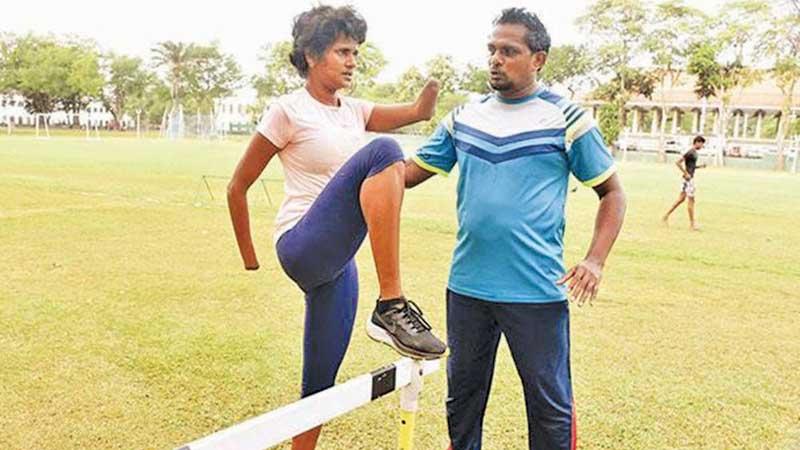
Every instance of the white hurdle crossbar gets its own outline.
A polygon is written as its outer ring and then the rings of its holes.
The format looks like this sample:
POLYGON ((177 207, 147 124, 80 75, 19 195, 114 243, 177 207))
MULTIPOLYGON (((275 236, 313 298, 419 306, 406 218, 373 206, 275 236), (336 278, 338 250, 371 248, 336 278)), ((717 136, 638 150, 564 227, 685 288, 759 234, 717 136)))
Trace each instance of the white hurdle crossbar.
POLYGON ((410 450, 414 423, 414 414, 418 407, 418 398, 422 385, 422 377, 439 370, 439 360, 415 360, 408 358, 402 358, 394 363, 302 399, 296 402, 248 420, 182 446, 177 450, 262 450, 276 445, 295 436, 318 426, 394 391, 401 390, 401 417, 399 429, 399 449, 410 450))

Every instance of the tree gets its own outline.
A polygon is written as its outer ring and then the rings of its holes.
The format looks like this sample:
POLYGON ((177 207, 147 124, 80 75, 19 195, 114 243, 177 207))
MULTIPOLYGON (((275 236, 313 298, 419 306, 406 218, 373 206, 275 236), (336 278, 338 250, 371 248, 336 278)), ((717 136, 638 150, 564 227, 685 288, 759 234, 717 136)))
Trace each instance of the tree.
POLYGON ((597 122, 607 145, 614 145, 617 141, 621 132, 619 121, 617 117, 618 112, 615 105, 612 103, 606 103, 599 108, 597 122))
POLYGON ((454 93, 459 89, 458 82, 458 74, 454 66, 453 58, 448 55, 438 55, 426 62, 427 78, 432 78, 438 80, 440 84, 440 94, 450 93, 454 93))
POLYGON ((712 43, 703 43, 695 46, 689 61, 688 72, 696 77, 695 93, 700 98, 710 98, 716 96, 719 100, 719 107, 721 122, 721 143, 719 153, 715 157, 716 162, 723 163, 722 154, 727 145, 727 117, 732 94, 737 87, 746 87, 757 79, 758 73, 744 66, 740 59, 724 63, 719 62, 721 52, 720 48, 712 43))
POLYGON ((379 48, 371 42, 366 42, 359 47, 359 53, 357 61, 357 65, 350 91, 354 95, 360 97, 366 92, 374 87, 376 83, 376 78, 387 65, 387 61, 379 48))
POLYGON ((99 69, 98 54, 91 43, 76 41, 60 42, 53 37, 40 37, 29 35, 15 39, 12 45, 5 44, 6 52, 3 73, 3 86, 5 90, 17 92, 25 98, 27 110, 32 113, 50 113, 59 106, 68 111, 77 112, 84 108, 93 98, 98 98, 103 82, 99 69))
POLYGON ((264 100, 273 97, 277 97, 296 90, 304 85, 304 80, 298 73, 294 66, 291 65, 289 57, 292 49, 292 41, 281 41, 274 44, 269 44, 262 48, 262 52, 259 58, 264 64, 264 71, 262 75, 257 75, 252 78, 252 83, 260 100, 264 100))
POLYGON ((386 83, 374 83, 370 88, 360 89, 357 95, 360 98, 366 99, 378 103, 396 102, 399 97, 398 90, 398 85, 395 83, 388 82, 386 83))
POLYGON ((578 19, 578 23, 592 38, 596 64, 610 74, 617 84, 606 87, 617 91, 611 96, 615 99, 619 129, 625 129, 625 107, 633 93, 625 89, 631 85, 626 78, 630 75, 638 72, 631 69, 635 58, 642 53, 645 37, 645 24, 646 10, 641 0, 597 0, 589 8, 586 14, 578 19))
POLYGON ((421 72, 416 66, 412 66, 407 69, 401 75, 395 86, 395 91, 396 95, 394 100, 401 102, 407 102, 414 101, 427 80, 431 78, 438 80, 440 85, 439 94, 440 100, 447 94, 454 94, 458 88, 459 82, 459 75, 454 66, 453 61, 451 56, 443 55, 439 55, 426 62, 426 73, 421 72))
POLYGON ((767 24, 768 5, 760 0, 739 0, 728 3, 722 14, 712 19, 706 26, 710 29, 709 38, 693 46, 688 65, 688 72, 696 76, 695 91, 699 98, 708 98, 715 96, 719 99, 720 135, 719 151, 715 156, 715 161, 720 164, 724 163, 723 153, 727 147, 727 122, 732 95, 738 89, 743 89, 759 79, 761 73, 743 64, 745 60, 755 60, 756 54, 752 51, 757 43, 756 37, 762 33, 758 28, 767 24))
POLYGON ((581 46, 566 45, 551 48, 548 54, 546 63, 539 74, 539 79, 548 84, 559 84, 564 86, 570 93, 570 98, 574 98, 576 91, 587 75, 591 70, 591 59, 586 48, 581 46))
POLYGON ((171 87, 161 80, 154 76, 151 76, 149 82, 143 91, 134 93, 128 98, 126 109, 132 116, 137 116, 137 123, 143 118, 145 123, 152 125, 160 125, 163 120, 165 111, 172 105, 171 87))
POLYGON ((186 73, 187 85, 187 97, 193 104, 194 109, 204 112, 213 112, 215 101, 230 95, 239 88, 242 77, 241 69, 233 56, 223 53, 219 48, 218 42, 206 46, 196 45, 192 47, 186 73))
POLYGON ((615 145, 617 138, 625 127, 624 107, 631 95, 639 95, 651 99, 654 92, 657 78, 653 71, 648 71, 641 69, 628 68, 623 70, 611 80, 595 89, 591 97, 608 102, 600 111, 601 119, 599 124, 602 133, 609 145, 615 145), (620 120, 620 105, 623 109, 623 120, 620 120), (617 122, 612 125, 613 119, 617 122))
POLYGON ((651 55, 654 74, 657 78, 660 85, 659 98, 662 113, 657 148, 659 158, 662 162, 666 161, 666 154, 664 149, 667 107, 666 86, 668 80, 670 88, 674 87, 685 69, 687 64, 692 45, 702 39, 703 31, 704 16, 702 12, 694 8, 684 5, 683 0, 667 0, 657 5, 651 26, 645 41, 645 47, 651 55))
MULTIPOLYGON (((85 109, 91 101, 100 99, 104 82, 100 69, 100 56, 94 43, 90 41, 73 40, 65 43, 60 49, 63 59, 68 65, 68 75, 65 81, 66 90, 58 99, 61 108, 76 115, 85 109)), ((78 126, 78 119, 75 115, 72 120, 74 125, 78 126)))
POLYGON ((156 67, 161 68, 165 71, 165 79, 170 87, 171 103, 171 111, 175 112, 181 103, 188 88, 189 79, 191 68, 191 62, 194 55, 194 44, 188 43, 168 41, 158 43, 152 50, 153 55, 153 61, 156 67))
POLYGON ((41 38, 31 35, 20 38, 16 41, 6 63, 6 87, 11 90, 17 92, 25 98, 25 109, 31 113, 49 113, 55 109, 58 95, 64 92, 63 83, 67 76, 66 69, 57 59, 57 51, 55 42, 51 39, 41 38))
POLYGON ((639 95, 649 99, 651 98, 655 90, 655 85, 657 80, 655 72, 642 69, 632 69, 624 70, 620 75, 597 87, 592 94, 593 98, 601 99, 616 105, 620 100, 623 95, 639 95))
MULTIPOLYGON (((397 100, 403 102, 413 101, 416 97, 426 82, 426 79, 416 66, 410 66, 401 76, 397 83, 397 100)), ((439 92, 442 92, 441 87, 439 92)))
POLYGON ((712 20, 710 26, 713 32, 712 36, 726 54, 721 56, 736 60, 741 60, 750 55, 754 60, 758 56, 754 51, 757 44, 757 38, 768 24, 770 8, 768 3, 764 0, 730 0, 724 7, 721 14, 712 20))
MULTIPOLYGON (((758 48, 775 61, 770 71, 783 95, 781 110, 781 118, 777 133, 778 155, 776 169, 781 171, 785 170, 785 155, 786 139, 791 123, 791 107, 794 102, 794 92, 800 81, 800 15, 789 15, 773 14, 770 24, 762 37, 758 48)), ((800 0, 794 3, 800 7, 800 0)))
POLYGON ((104 87, 102 96, 104 105, 113 117, 112 126, 115 130, 119 128, 119 123, 125 113, 132 113, 136 117, 141 108, 130 108, 129 100, 143 98, 146 90, 152 81, 153 75, 147 71, 143 62, 140 58, 118 55, 112 53, 106 56, 104 64, 106 75, 106 83, 104 87))
POLYGON ((14 35, 10 33, 0 32, 0 94, 6 93, 11 91, 10 71, 11 59, 17 39, 14 35))
POLYGON ((467 64, 465 71, 461 74, 460 85, 462 90, 469 92, 481 94, 488 94, 491 90, 489 83, 489 71, 485 68, 478 67, 472 64, 467 64))

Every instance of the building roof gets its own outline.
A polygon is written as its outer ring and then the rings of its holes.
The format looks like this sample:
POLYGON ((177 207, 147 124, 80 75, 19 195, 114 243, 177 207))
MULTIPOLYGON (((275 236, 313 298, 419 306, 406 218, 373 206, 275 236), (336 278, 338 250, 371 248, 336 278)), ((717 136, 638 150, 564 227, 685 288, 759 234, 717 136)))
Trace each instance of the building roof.
MULTIPOLYGON (((773 78, 765 73, 762 78, 746 88, 738 88, 733 91, 731 99, 731 109, 764 110, 773 110, 777 111, 781 109, 784 101, 784 95, 773 78)), ((695 76, 683 74, 673 87, 669 85, 669 80, 666 81, 667 86, 665 90, 667 103, 671 105, 692 106, 700 107, 703 103, 694 92, 695 76)), ((629 102, 634 105, 658 105, 661 101, 661 87, 658 85, 651 99, 641 96, 635 97, 629 102)), ((800 81, 794 89, 792 105, 793 109, 800 108, 800 81)), ((712 97, 708 99, 708 105, 718 104, 720 100, 716 97, 712 97)), ((590 101, 586 92, 581 100, 590 101)))

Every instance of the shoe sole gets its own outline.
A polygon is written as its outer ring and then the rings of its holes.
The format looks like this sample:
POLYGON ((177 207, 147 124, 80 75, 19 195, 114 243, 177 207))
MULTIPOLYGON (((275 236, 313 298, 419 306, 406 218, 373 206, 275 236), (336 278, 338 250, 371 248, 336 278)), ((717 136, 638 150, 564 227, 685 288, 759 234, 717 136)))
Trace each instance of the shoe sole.
POLYGON ((427 354, 418 352, 405 346, 401 342, 397 341, 384 329, 376 325, 370 320, 368 320, 366 328, 367 334, 373 341, 379 342, 387 345, 402 355, 414 359, 433 360, 438 359, 444 356, 444 353, 440 354, 427 354))

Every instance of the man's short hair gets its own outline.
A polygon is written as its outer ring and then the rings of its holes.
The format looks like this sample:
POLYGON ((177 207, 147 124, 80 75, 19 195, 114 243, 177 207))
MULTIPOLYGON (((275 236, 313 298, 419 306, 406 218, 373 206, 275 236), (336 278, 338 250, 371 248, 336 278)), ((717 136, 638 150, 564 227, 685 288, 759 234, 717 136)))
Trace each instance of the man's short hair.
POLYGON ((695 144, 699 142, 700 143, 705 143, 706 141, 706 140, 703 136, 699 135, 694 138, 692 143, 695 144))
POLYGON ((536 14, 530 12, 525 8, 521 8, 511 7, 503 10, 493 21, 493 25, 510 24, 516 24, 523 25, 528 31, 526 35, 526 42, 532 53, 542 51, 548 53, 551 45, 551 39, 545 27, 539 19, 536 14))
POLYGON ((325 5, 320 5, 302 13, 295 17, 292 31, 293 41, 293 47, 290 56, 290 61, 302 77, 307 77, 309 66, 305 56, 306 52, 316 57, 321 56, 335 41, 340 36, 351 38, 361 45, 366 40, 367 25, 362 16, 351 6, 333 7, 325 5))

